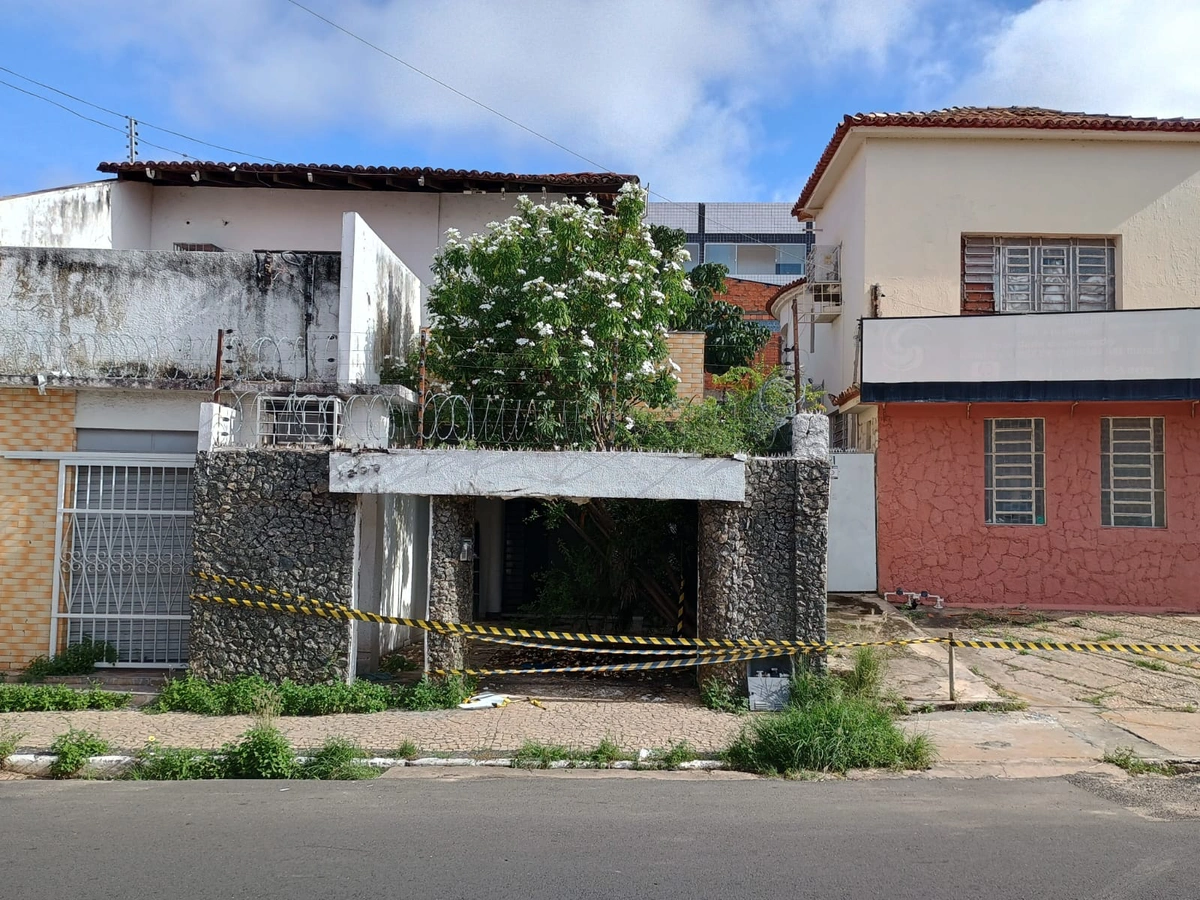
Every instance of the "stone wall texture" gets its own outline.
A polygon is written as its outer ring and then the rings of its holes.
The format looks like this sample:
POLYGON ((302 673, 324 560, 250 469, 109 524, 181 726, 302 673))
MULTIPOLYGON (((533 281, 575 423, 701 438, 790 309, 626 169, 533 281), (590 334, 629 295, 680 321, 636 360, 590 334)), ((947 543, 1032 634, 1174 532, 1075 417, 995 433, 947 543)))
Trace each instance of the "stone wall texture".
MULTIPOLYGON (((828 531, 829 461, 821 458, 806 459, 790 458, 754 458, 746 462, 746 502, 700 502, 700 574, 699 635, 703 637, 824 641, 826 634, 826 566, 828 531)), ((744 686, 744 663, 721 667, 706 667, 701 677, 717 676, 744 686)), ((822 661, 814 656, 809 663, 818 668, 822 661)))
MULTIPOLYGON (((224 574, 339 604, 352 604, 357 498, 354 494, 331 494, 328 490, 328 454, 323 452, 250 450, 199 453, 195 477, 194 564, 198 570, 224 574)), ((195 601, 191 604, 190 667, 192 674, 211 679, 225 679, 255 673, 276 681, 286 678, 305 683, 346 681, 350 674, 351 626, 345 622, 195 601)), ((249 596, 233 588, 221 592, 249 596)), ((212 588, 207 582, 199 582, 202 591, 212 588)))
MULTIPOLYGON (((473 618, 473 563, 459 560, 462 539, 473 538, 475 518, 475 497, 433 497, 432 502, 432 525, 430 555, 430 618, 435 621, 470 622, 473 618)), ((430 669, 460 669, 464 662, 464 639, 431 633, 428 638, 427 663, 430 669)))
POLYGON ((925 590, 947 598, 949 605, 1034 606, 1041 608, 1200 612, 1200 506, 1200 418, 1192 418, 1192 403, 1109 403, 929 404, 887 404, 880 409, 877 462, 879 590, 925 590), (1100 514, 1100 418, 1105 417, 1164 417, 1166 528, 1101 526, 1100 514), (984 422, 985 418, 1044 418, 1046 523, 1042 525, 986 525, 984 518, 984 422))

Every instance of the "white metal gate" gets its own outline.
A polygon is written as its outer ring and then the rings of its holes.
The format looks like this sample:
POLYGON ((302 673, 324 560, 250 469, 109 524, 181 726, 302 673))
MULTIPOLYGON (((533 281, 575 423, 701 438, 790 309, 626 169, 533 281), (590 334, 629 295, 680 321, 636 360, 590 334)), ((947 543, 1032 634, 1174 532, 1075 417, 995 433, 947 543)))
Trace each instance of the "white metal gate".
POLYGON ((833 452, 832 459, 836 468, 830 491, 828 553, 828 591, 833 592, 874 592, 877 588, 875 460, 874 454, 858 452, 833 452))
POLYGON ((187 576, 191 563, 194 460, 174 460, 169 464, 130 460, 128 454, 93 460, 65 462, 61 464, 53 612, 51 630, 51 653, 60 649, 60 630, 65 625, 67 644, 86 638, 112 643, 118 649, 118 665, 151 667, 180 666, 187 662, 188 600, 187 576))

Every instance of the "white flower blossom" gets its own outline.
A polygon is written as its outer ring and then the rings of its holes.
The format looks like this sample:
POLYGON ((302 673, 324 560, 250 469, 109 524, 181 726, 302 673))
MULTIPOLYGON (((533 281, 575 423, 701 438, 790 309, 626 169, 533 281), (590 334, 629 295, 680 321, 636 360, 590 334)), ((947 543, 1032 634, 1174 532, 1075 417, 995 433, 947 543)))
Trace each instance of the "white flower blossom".
POLYGON ((552 326, 543 322, 539 322, 535 327, 539 334, 544 337, 552 336, 554 334, 554 330, 552 326))
POLYGON ((606 305, 610 308, 615 309, 621 309, 621 302, 613 300, 606 305))
POLYGON ((580 339, 580 343, 589 348, 595 348, 595 342, 588 336, 586 332, 583 332, 580 339))
POLYGON ((625 426, 626 430, 632 432, 634 428, 634 421, 632 417, 626 416, 625 419, 625 426))
POLYGON ((650 361, 646 360, 642 364, 640 368, 640 372, 642 375, 649 376, 655 374, 655 367, 650 361))
POLYGON ((519 346, 525 346, 531 343, 530 339, 523 337, 521 337, 516 339, 515 343, 519 346))
POLYGON ((674 372, 681 372, 681 367, 672 359, 667 359, 670 365, 674 372))
POLYGON ((561 299, 565 300, 567 295, 561 290, 555 290, 552 295, 555 299, 561 299))

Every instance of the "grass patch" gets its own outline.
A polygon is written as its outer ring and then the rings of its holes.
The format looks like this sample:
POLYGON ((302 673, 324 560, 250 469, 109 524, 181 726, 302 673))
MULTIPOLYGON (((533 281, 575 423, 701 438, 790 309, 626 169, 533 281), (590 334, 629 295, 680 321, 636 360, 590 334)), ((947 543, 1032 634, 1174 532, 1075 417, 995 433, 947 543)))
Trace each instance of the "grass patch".
POLYGON ((1149 670, 1159 672, 1164 672, 1168 670, 1166 663, 1157 659, 1138 659, 1133 663, 1138 667, 1149 670))
POLYGON ((702 705, 711 710, 730 713, 740 713, 749 711, 748 699, 739 696, 733 687, 727 682, 711 676, 702 683, 700 691, 700 697, 702 705))
POLYGON ((83 638, 80 642, 68 645, 63 651, 52 658, 44 655, 34 658, 23 671, 22 680, 26 682, 40 681, 52 676, 70 676, 90 674, 94 671, 97 663, 116 663, 118 658, 118 652, 115 646, 110 643, 83 638))
POLYGON ((1099 633, 1094 639, 1095 642, 1107 642, 1122 638, 1122 632, 1115 630, 1107 630, 1099 633))
POLYGON ((420 750, 414 742, 406 738, 394 752, 394 757, 397 758, 409 760, 417 758, 420 754, 420 750))
POLYGON ((127 777, 134 780, 175 781, 224 778, 224 760, 211 751, 207 751, 190 748, 175 748, 164 746, 152 739, 137 753, 134 764, 127 777))
POLYGON ((936 753, 927 735, 906 736, 895 723, 899 711, 894 703, 880 695, 886 665, 874 648, 859 648, 852 671, 840 677, 803 674, 793 679, 788 706, 782 712, 763 716, 748 724, 722 757, 731 767, 759 774, 793 776, 805 772, 843 773, 851 769, 866 768, 920 769, 930 767, 936 753))
POLYGON ((1126 747, 1105 753, 1102 759, 1103 762, 1117 766, 1132 775, 1143 775, 1147 774, 1172 775, 1177 774, 1176 768, 1168 763, 1156 763, 1145 760, 1137 756, 1132 748, 1126 747))
POLYGON ((1074 619, 1065 620, 1063 624, 1067 626, 1072 627, 1078 628, 1083 626, 1083 620, 1079 618, 1072 618, 1074 619))
POLYGON ((697 758, 695 749, 686 740, 673 743, 667 748, 651 754, 650 762, 660 768, 671 769, 677 768, 681 763, 697 758))
POLYGON ((309 758, 300 768, 301 777, 324 780, 366 780, 377 777, 382 771, 361 762, 368 757, 365 751, 343 738, 335 737, 327 740, 324 745, 309 758))
POLYGON ((109 754, 109 744, 94 733, 84 730, 72 729, 57 737, 50 747, 50 752, 56 755, 56 759, 50 766, 51 775, 55 778, 68 778, 79 772, 87 762, 89 757, 109 754))
POLYGON ((101 710, 111 710, 126 707, 131 699, 130 693, 112 692, 94 688, 87 690, 77 690, 65 685, 0 684, 0 712, 16 712, 65 711, 90 709, 101 710))
POLYGON ((14 753, 19 745, 20 740, 26 735, 22 732, 9 732, 4 729, 0 729, 0 770, 4 767, 5 760, 14 753))
POLYGON ((258 676, 243 676, 228 682, 213 682, 187 675, 166 683, 156 702, 148 711, 190 712, 206 715, 254 715, 267 708, 280 715, 295 716, 315 716, 345 713, 374 713, 390 709, 423 710, 454 708, 474 691, 474 682, 456 676, 443 679, 423 679, 415 684, 390 686, 360 680, 348 685, 343 683, 304 685, 287 680, 275 685, 258 676))
POLYGON ((1027 701, 1018 699, 1006 699, 998 701, 976 701, 965 707, 966 711, 973 712, 1013 712, 1027 710, 1029 705, 1027 701))
POLYGON ((1079 700, 1099 708, 1103 708, 1103 701, 1110 695, 1106 692, 1102 691, 1092 695, 1086 695, 1076 698, 1079 700))
POLYGON ((586 756, 587 760, 598 766, 605 767, 617 761, 631 759, 632 755, 624 752, 614 741, 606 737, 586 756))
POLYGON ((550 767, 551 763, 578 758, 578 754, 561 745, 547 744, 527 740, 513 757, 514 765, 521 768, 538 769, 545 769, 550 767))

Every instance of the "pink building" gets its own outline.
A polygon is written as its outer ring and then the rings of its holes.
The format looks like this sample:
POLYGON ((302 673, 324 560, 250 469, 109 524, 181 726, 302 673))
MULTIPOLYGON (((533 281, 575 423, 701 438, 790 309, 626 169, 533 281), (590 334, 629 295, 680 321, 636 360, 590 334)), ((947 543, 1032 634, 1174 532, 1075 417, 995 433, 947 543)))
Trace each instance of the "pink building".
POLYGON ((1200 335, 1200 120, 1164 120, 1069 114, 1037 109, 954 109, 937 112, 848 116, 838 128, 794 209, 800 218, 812 218, 828 261, 826 276, 782 292, 771 306, 803 350, 806 373, 835 396, 835 428, 848 448, 875 454, 876 546, 862 546, 864 566, 873 555, 878 590, 926 590, 959 605, 1200 611, 1200 335))

